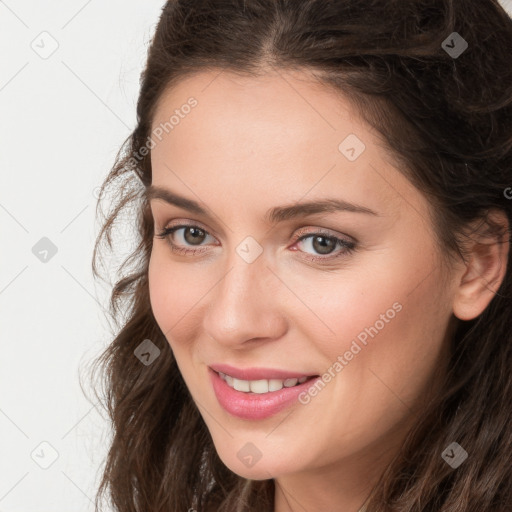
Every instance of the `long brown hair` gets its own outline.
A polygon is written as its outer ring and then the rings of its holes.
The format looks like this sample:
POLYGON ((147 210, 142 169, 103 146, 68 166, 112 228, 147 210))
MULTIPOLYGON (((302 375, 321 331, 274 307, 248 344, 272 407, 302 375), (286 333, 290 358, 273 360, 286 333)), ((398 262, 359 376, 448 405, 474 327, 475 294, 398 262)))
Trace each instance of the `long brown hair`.
MULTIPOLYGON (((110 299, 110 314, 116 325, 111 344, 94 363, 94 373, 100 371, 102 387, 101 399, 110 417, 113 434, 96 500, 96 510, 104 496, 118 512, 273 511, 274 480, 247 480, 231 472, 217 456, 210 434, 188 391, 169 346, 151 311, 148 288, 148 266, 154 233, 152 215, 142 192, 151 182, 151 152, 146 150, 156 106, 165 91, 190 73, 214 69, 231 71, 250 76, 262 75, 268 68, 312 70, 322 83, 351 99, 367 122, 378 130, 408 179, 429 199, 437 239, 447 258, 465 258, 464 243, 469 223, 482 219, 482 227, 502 243, 509 243, 509 230, 501 230, 486 215, 493 207, 504 211, 512 223, 512 21, 496 0, 170 0, 163 7, 141 79, 136 128, 123 144, 99 196, 114 198, 97 238, 92 262, 94 275, 100 277, 97 264, 104 243, 111 252, 115 245, 112 236, 122 214, 128 213, 127 225, 134 226, 134 247, 121 266, 110 299), (161 352, 151 365, 142 364, 133 351, 148 338, 161 352), (467 48, 459 55, 454 54, 454 36, 460 49, 466 40, 467 48)), ((448 370, 439 395, 420 414, 398 454, 382 475, 367 504, 369 512, 510 512, 512 508, 512 279, 510 250, 506 275, 497 293, 482 314, 470 321, 459 320, 453 336, 448 370), (442 459, 443 450, 455 440, 470 456, 455 470, 442 459)))

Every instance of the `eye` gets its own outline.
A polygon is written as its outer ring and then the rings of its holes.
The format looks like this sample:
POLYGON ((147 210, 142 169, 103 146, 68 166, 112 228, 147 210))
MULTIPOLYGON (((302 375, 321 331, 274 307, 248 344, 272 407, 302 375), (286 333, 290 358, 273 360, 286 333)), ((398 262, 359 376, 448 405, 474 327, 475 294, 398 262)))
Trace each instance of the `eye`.
MULTIPOLYGON (((356 242, 338 237, 318 229, 316 232, 305 234, 295 239, 294 245, 300 244, 320 253, 321 256, 311 255, 304 257, 309 261, 330 261, 351 254, 356 248, 356 242), (331 254, 338 246, 340 249, 333 257, 331 254)), ((192 249, 186 248, 192 246, 201 247, 202 242, 209 236, 213 238, 207 231, 196 225, 182 225, 184 224, 165 228, 155 237, 167 240, 172 251, 181 254, 191 254, 204 253, 208 248, 192 249), (181 230, 185 230, 180 234, 183 244, 177 244, 174 239, 175 234, 181 230)))
POLYGON ((186 231, 181 234, 181 238, 185 241, 185 244, 199 245, 207 236, 212 236, 205 230, 195 225, 176 225, 178 226, 169 227, 162 230, 156 237, 162 239, 167 239, 168 242, 171 248, 174 252, 187 254, 188 253, 194 254, 198 252, 204 252, 204 250, 191 250, 176 244, 173 240, 175 233, 182 229, 186 231))
POLYGON ((313 261, 322 261, 333 260, 352 253, 356 248, 356 243, 352 241, 337 237, 329 233, 323 232, 321 231, 307 234, 299 237, 295 243, 302 243, 307 247, 325 256, 319 256, 311 255, 305 258, 313 261), (333 256, 331 254, 336 247, 340 247, 342 249, 333 256), (307 240, 307 244, 303 242, 307 240))

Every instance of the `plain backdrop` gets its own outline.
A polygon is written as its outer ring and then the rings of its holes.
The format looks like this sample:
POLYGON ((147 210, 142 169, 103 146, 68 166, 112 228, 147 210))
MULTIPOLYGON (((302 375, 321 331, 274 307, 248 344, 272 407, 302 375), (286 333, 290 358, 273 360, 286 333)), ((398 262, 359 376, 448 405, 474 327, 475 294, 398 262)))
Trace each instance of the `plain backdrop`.
MULTIPOLYGON (((110 435, 106 422, 95 405, 84 397, 78 379, 88 361, 99 355, 109 342, 109 325, 104 312, 108 298, 108 288, 93 280, 91 268, 92 249, 100 225, 95 217, 97 188, 112 166, 116 152, 134 127, 140 73, 144 65, 147 49, 165 0, 98 0, 38 1, 0 0, 0 121, 0 324, 1 328, 0 385, 0 512, 93 512, 93 502, 110 435)), ((503 0, 503 4, 512 15, 512 0, 503 0)))

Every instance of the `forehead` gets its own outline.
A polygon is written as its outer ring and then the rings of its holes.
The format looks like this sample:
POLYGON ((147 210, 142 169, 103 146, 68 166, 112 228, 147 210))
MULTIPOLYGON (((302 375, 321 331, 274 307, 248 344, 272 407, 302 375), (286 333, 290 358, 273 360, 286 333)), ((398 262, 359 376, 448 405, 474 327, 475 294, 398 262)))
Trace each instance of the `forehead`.
POLYGON ((340 100, 333 91, 314 81, 310 75, 303 72, 274 72, 256 77, 241 76, 225 70, 217 71, 210 70, 188 76, 163 94, 153 120, 153 129, 166 123, 174 112, 184 108, 191 97, 197 101, 197 105, 179 120, 180 130, 176 124, 172 129, 173 139, 183 141, 179 134, 189 127, 194 129, 196 136, 202 140, 214 139, 218 143, 227 142, 232 153, 237 148, 228 142, 236 135, 237 147, 244 142, 250 147, 265 144, 267 154, 273 147, 287 138, 289 147, 294 144, 299 147, 304 140, 313 142, 326 141, 322 148, 330 141, 325 139, 328 134, 335 141, 350 124, 356 113, 347 101, 340 100), (209 130, 213 126, 217 127, 216 131, 209 130))
POLYGON ((186 192, 188 187, 203 193, 209 190, 235 191, 246 203, 257 200, 269 206, 300 198, 307 194, 309 199, 338 193, 344 198, 369 204, 386 211, 398 213, 404 205, 404 197, 412 197, 417 209, 421 209, 421 195, 393 166, 393 161, 377 133, 360 118, 356 109, 346 98, 312 79, 311 75, 299 72, 275 72, 254 78, 237 75, 225 70, 209 70, 187 77, 167 91, 161 98, 152 123, 152 133, 159 130, 161 140, 153 137, 156 144, 152 150, 153 183, 186 192), (342 152, 347 149, 346 139, 362 153, 353 161, 342 152))

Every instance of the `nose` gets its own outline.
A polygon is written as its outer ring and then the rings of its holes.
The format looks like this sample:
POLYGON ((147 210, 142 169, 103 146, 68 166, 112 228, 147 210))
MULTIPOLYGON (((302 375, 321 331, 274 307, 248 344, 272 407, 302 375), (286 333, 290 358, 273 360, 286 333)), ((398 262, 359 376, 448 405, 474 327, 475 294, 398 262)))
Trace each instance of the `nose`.
POLYGON ((284 285, 267 266, 263 254, 251 263, 247 263, 236 254, 230 260, 228 268, 224 276, 208 296, 210 300, 203 319, 203 326, 206 333, 220 344, 232 348, 244 348, 247 341, 277 339, 285 334, 287 326, 283 305, 285 298, 282 296, 284 285))

